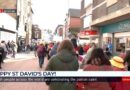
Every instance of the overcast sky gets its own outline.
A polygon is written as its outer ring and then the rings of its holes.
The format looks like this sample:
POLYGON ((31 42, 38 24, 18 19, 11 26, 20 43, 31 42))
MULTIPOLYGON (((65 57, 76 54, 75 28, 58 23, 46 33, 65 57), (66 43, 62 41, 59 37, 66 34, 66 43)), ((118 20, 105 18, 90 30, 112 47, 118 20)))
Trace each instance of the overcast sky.
POLYGON ((64 24, 65 15, 66 15, 68 8, 75 8, 80 9, 80 1, 82 0, 32 0, 32 6, 34 13, 33 18, 33 22, 34 24, 38 24, 40 27, 40 28, 44 29, 48 29, 55 30, 56 26, 59 24, 64 24))

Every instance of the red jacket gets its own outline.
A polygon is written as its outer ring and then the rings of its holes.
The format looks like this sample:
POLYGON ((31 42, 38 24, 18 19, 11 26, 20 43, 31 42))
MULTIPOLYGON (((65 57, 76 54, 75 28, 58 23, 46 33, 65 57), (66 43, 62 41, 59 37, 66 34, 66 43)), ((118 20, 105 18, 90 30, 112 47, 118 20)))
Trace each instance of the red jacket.
MULTIPOLYGON (((122 82, 111 82, 110 85, 112 88, 112 90, 130 90, 130 82, 120 81, 122 82)), ((121 69, 114 67, 113 66, 113 70, 116 71, 125 71, 125 69, 121 69)))
POLYGON ((85 53, 87 53, 87 52, 90 47, 89 45, 85 45, 84 48, 83 48, 85 53))
POLYGON ((112 87, 112 90, 130 90, 130 82, 114 82, 109 85, 112 87))
MULTIPOLYGON (((109 82, 78 82, 77 85, 77 90, 111 90, 111 88, 109 84, 109 82)), ((85 66, 84 67, 84 71, 111 71, 112 69, 112 67, 107 65, 100 66, 94 65, 87 65, 85 66)))

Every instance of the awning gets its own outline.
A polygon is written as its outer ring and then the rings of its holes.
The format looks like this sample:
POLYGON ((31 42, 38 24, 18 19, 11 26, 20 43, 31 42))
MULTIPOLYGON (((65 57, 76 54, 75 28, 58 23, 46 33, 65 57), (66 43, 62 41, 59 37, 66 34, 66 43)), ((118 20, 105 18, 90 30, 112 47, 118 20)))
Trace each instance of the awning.
POLYGON ((78 33, 78 37, 84 38, 82 37, 87 38, 92 37, 96 37, 100 34, 97 33, 99 32, 95 30, 81 30, 79 34, 78 33))

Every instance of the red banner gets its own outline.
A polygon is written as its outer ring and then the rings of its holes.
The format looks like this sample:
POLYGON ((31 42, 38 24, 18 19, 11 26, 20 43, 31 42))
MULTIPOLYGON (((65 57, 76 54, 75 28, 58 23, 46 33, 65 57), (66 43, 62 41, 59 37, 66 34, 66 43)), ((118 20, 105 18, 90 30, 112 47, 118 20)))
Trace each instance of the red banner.
POLYGON ((83 30, 82 32, 81 30, 79 34, 84 36, 87 35, 97 35, 99 33, 97 31, 93 30, 83 30))

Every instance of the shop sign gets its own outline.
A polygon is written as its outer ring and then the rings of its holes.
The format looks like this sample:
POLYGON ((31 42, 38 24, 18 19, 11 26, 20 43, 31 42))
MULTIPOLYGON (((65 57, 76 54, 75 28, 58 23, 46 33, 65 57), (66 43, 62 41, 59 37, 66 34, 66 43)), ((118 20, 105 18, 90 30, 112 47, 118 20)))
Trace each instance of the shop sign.
POLYGON ((102 33, 110 33, 119 32, 130 31, 130 19, 129 19, 127 20, 126 20, 119 22, 106 25, 102 27, 101 26, 102 33))
POLYGON ((91 35, 97 35, 99 33, 97 31, 93 30, 83 30, 82 32, 81 30, 79 34, 82 36, 91 35))
POLYGON ((122 24, 119 24, 118 29, 121 30, 129 30, 130 28, 130 22, 122 24))

